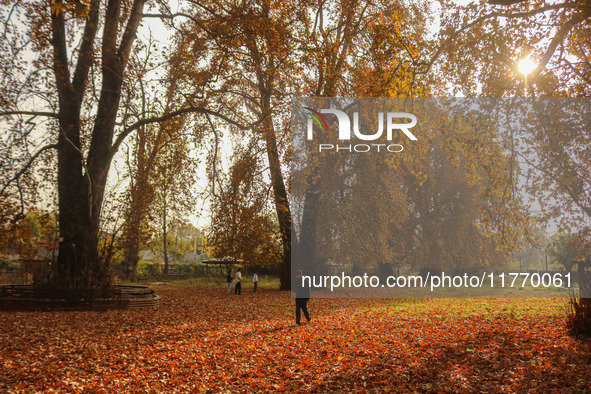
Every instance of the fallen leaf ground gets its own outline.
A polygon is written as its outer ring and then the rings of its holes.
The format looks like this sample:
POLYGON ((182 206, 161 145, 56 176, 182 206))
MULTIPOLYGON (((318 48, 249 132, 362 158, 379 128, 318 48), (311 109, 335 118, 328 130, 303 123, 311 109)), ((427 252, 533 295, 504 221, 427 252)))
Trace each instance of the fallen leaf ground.
POLYGON ((154 286, 164 301, 157 310, 86 312, 0 312, 0 391, 19 392, 51 391, 66 392, 98 392, 279 391, 326 392, 359 390, 409 392, 572 392, 591 391, 591 342, 568 337, 565 325, 565 300, 444 299, 422 300, 311 300, 310 305, 313 321, 294 328, 293 301, 287 292, 264 290, 256 295, 245 292, 242 296, 226 295, 224 289, 191 289, 154 286))

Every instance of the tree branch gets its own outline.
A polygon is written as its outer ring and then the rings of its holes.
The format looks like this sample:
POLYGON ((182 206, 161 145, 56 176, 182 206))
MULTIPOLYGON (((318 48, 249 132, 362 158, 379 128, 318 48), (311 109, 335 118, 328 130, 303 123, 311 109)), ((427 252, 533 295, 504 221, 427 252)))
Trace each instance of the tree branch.
POLYGON ((570 19, 562 25, 557 33, 555 34, 540 61, 536 69, 533 73, 534 76, 539 75, 540 73, 545 67, 552 57, 557 48, 564 40, 569 32, 578 24, 582 22, 591 16, 591 12, 587 10, 580 12, 576 14, 570 19))
POLYGON ((120 0, 109 0, 108 3, 104 20, 102 47, 102 58, 103 78, 108 69, 113 66, 115 54, 116 54, 116 44, 118 29, 118 24, 120 5, 120 0))
POLYGON ((553 173, 542 166, 542 164, 538 165, 532 161, 522 154, 518 154, 526 163, 535 169, 541 172, 556 183, 571 199, 579 208, 591 218, 591 207, 584 205, 578 195, 567 183, 563 181, 563 176, 553 173))
POLYGON ((208 114, 219 118, 243 130, 247 130, 260 123, 269 115, 265 114, 260 119, 253 123, 248 125, 244 125, 216 111, 201 107, 190 106, 169 113, 161 116, 146 118, 139 121, 125 129, 122 133, 118 135, 110 150, 111 158, 118 150, 120 145, 129 134, 143 126, 154 123, 160 123, 185 114, 194 113, 208 114))
POLYGON ((192 16, 188 14, 181 12, 175 12, 177 13, 165 14, 148 14, 144 13, 142 17, 149 18, 157 18, 174 20, 175 18, 182 17, 186 18, 190 20, 210 35, 213 39, 214 35, 203 23, 203 22, 192 16))
POLYGON ((33 155, 21 170, 16 174, 4 185, 0 191, 0 195, 4 194, 9 185, 13 182, 18 180, 31 166, 36 159, 44 152, 50 149, 56 149, 58 144, 51 144, 43 147, 33 155))
POLYGON ((79 97, 76 97, 77 102, 81 102, 83 96, 88 75, 93 59, 93 51, 94 43, 99 23, 98 22, 100 11, 100 0, 92 0, 88 17, 85 27, 82 39, 82 44, 80 50, 77 64, 73 79, 73 87, 75 94, 79 97))
MULTIPOLYGON (((70 77, 68 65, 64 10, 51 11, 52 33, 52 38, 51 43, 53 47, 53 69, 55 76, 60 102, 60 104, 66 104, 70 99, 70 94, 71 90, 70 81, 70 77)), ((63 4, 63 1, 59 1, 55 4, 63 4)))
POLYGON ((0 116, 22 115, 41 116, 51 117, 57 119, 59 116, 59 114, 53 112, 31 111, 3 111, 5 112, 0 112, 0 116))
POLYGON ((501 5, 506 6, 521 3, 528 0, 489 0, 489 3, 495 5, 501 5))
POLYGON ((145 0, 135 0, 123 35, 119 49, 117 53, 121 68, 120 68, 122 72, 129 57, 132 45, 136 37, 137 30, 142 19, 145 0))
POLYGON ((578 76, 586 83, 589 85, 591 85, 591 79, 583 74, 577 69, 575 65, 574 65, 566 59, 562 59, 573 72, 578 76))

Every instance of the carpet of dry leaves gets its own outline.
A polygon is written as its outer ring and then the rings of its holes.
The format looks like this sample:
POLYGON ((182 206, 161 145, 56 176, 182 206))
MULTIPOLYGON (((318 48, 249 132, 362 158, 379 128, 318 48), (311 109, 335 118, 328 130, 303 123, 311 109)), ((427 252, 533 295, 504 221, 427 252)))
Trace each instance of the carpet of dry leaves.
POLYGON ((501 391, 566 392, 591 391, 591 342, 567 336, 564 300, 468 300, 446 299, 422 300, 311 300, 310 305, 313 321, 294 328, 293 301, 287 292, 264 290, 256 295, 245 292, 242 296, 226 295, 224 289, 194 289, 154 286, 164 300, 157 310, 60 312, 0 312, 0 391, 19 392, 92 392, 285 391, 328 391, 479 392, 501 391))

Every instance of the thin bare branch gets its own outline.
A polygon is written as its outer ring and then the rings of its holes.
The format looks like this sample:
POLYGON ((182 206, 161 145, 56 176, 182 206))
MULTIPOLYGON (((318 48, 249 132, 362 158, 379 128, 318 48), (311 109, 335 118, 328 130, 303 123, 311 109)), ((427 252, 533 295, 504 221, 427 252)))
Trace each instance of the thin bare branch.
POLYGON ((31 111, 2 111, 4 112, 0 112, 0 116, 24 115, 39 116, 43 116, 55 118, 57 119, 59 116, 59 114, 53 112, 31 111))
POLYGON ((0 191, 0 195, 3 195, 6 190, 12 182, 18 181, 23 174, 29 169, 37 158, 44 152, 48 150, 57 148, 57 144, 51 144, 43 147, 36 152, 21 169, 19 172, 18 172, 6 183, 4 185, 0 191))
POLYGON ((248 125, 242 124, 216 111, 201 107, 190 106, 169 113, 165 115, 143 119, 130 126, 118 135, 110 150, 111 157, 114 156, 122 142, 129 134, 143 126, 154 123, 160 123, 185 114, 193 113, 208 114, 219 118, 243 130, 247 130, 264 121, 267 115, 263 116, 258 120, 248 125))

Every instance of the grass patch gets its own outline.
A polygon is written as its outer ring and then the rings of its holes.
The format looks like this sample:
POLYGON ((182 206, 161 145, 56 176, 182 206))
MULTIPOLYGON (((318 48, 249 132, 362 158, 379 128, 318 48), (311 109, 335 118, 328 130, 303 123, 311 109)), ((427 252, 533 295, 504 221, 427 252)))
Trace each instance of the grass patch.
MULTIPOLYGON (((202 276, 200 277, 194 277, 183 279, 176 279, 163 281, 169 286, 180 288, 213 289, 227 289, 227 282, 225 277, 213 276, 202 276)), ((261 289, 278 289, 280 284, 279 279, 275 277, 259 275, 258 288, 261 289)), ((242 291, 252 291, 254 286, 253 284, 251 275, 244 275, 242 282, 242 291)), ((234 291, 234 286, 232 286, 232 291, 234 291)))
POLYGON ((410 313, 420 315, 432 315, 436 317, 447 317, 462 318, 480 316, 487 318, 494 318, 498 316, 511 316, 518 319, 527 317, 532 318, 565 316, 568 305, 568 299, 542 299, 490 298, 486 299, 480 298, 453 299, 447 298, 440 299, 406 299, 382 300, 373 306, 364 306, 359 308, 360 311, 371 311, 386 312, 392 315, 405 314, 410 313))

